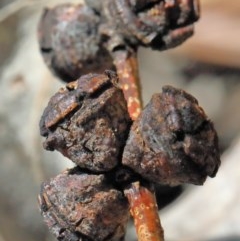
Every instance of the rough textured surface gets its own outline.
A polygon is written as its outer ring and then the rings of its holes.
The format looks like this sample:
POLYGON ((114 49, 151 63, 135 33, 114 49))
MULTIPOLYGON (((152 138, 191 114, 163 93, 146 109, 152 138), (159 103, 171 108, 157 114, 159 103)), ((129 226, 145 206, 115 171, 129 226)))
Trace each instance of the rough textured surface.
POLYGON ((46 140, 44 143, 44 147, 49 150, 57 150, 81 167, 94 171, 100 172, 107 171, 115 167, 119 162, 122 151, 129 129, 131 121, 127 109, 127 105, 121 90, 117 85, 117 77, 111 72, 107 72, 101 75, 91 74, 83 76, 76 82, 70 83, 51 98, 48 105, 45 110, 41 119, 40 124, 41 135, 45 136, 46 140))
POLYGON ((40 208, 45 221, 51 231, 59 240, 68 241, 101 241, 105 240, 118 241, 123 240, 125 234, 125 230, 129 215, 128 204, 122 193, 113 188, 105 178, 104 175, 90 175, 82 173, 79 169, 76 168, 71 170, 66 171, 42 185, 41 193, 39 199, 40 208))
POLYGON ((100 44, 100 35, 98 35, 98 27, 100 23, 100 18, 92 9, 83 5, 64 4, 51 8, 47 8, 43 13, 38 27, 39 31, 38 37, 41 51, 45 61, 52 71, 63 80, 67 82, 73 81, 82 75, 91 72, 102 72, 106 69, 111 69, 113 66, 111 57, 107 52, 100 44), (105 64, 99 64, 99 62, 103 63, 105 64))
POLYGON ((181 240, 195 240, 218 241, 240 241, 239 216, 240 210, 239 181, 240 177, 239 172, 240 139, 239 137, 222 157, 222 164, 215 178, 207 181, 204 185, 204 187, 191 187, 180 197, 175 205, 169 207, 162 211, 161 216, 162 220, 166 226, 165 232, 166 236, 166 240, 179 240, 179 236, 181 236, 181 240))
MULTIPOLYGON (((222 73, 217 72, 213 65, 208 65, 211 72, 205 73, 198 63, 185 59, 186 52, 195 58, 202 54, 207 57, 201 60, 208 61, 212 58, 231 67, 234 61, 239 67, 239 47, 237 35, 239 27, 238 23, 240 2, 235 0, 226 1, 222 0, 202 0, 203 9, 200 22, 196 24, 196 33, 191 40, 177 48, 182 54, 177 58, 172 51, 160 52, 141 49, 139 57, 142 86, 145 104, 147 103, 154 92, 158 91, 162 85, 170 84, 185 89, 196 97, 208 115, 214 122, 220 136, 220 143, 224 142, 224 149, 229 148, 222 158, 222 165, 216 177, 207 181, 202 187, 188 185, 181 196, 161 211, 161 217, 165 230, 166 240, 178 241, 180 240, 231 241, 240 239, 240 231, 239 227, 240 219, 240 198, 239 194, 240 186, 240 178, 239 174, 240 166, 239 158, 240 154, 239 125, 239 105, 240 101, 239 72, 220 67, 222 73), (192 68, 193 63, 200 72, 198 76, 187 80, 182 73, 183 68, 192 68), (232 6, 232 10, 236 15, 227 13, 227 6, 232 6), (223 48, 218 48, 217 44, 224 46, 227 57, 222 53, 223 48), (206 37, 209 48, 204 45, 206 37), (209 9, 207 5, 214 5, 213 9, 209 9), (215 20, 216 12, 220 18, 215 20), (195 89, 190 87, 198 83, 195 89), (219 32, 218 38, 214 35, 219 32), (195 41, 199 43, 196 48, 195 41), (212 55, 210 50, 215 51, 212 55)), ((42 12, 42 7, 38 5, 39 1, 45 6, 52 4, 58 5, 61 0, 36 1, 21 11, 21 18, 16 19, 14 15, 7 21, 1 22, 1 37, 6 36, 7 31, 13 34, 7 42, 9 45, 13 39, 12 51, 7 53, 8 58, 3 59, 0 72, 1 77, 0 86, 1 91, 0 100, 1 131, 0 138, 1 165, 0 174, 0 189, 1 193, 0 208, 0 236, 5 241, 30 241, 56 240, 50 233, 37 209, 36 197, 39 192, 40 182, 60 172, 71 164, 64 156, 57 152, 46 152, 42 147, 42 139, 39 134, 38 122, 49 99, 62 85, 47 69, 39 53, 36 37, 36 27, 42 12), (19 24, 13 26, 9 22, 11 20, 19 24), (44 174, 38 179, 40 173, 44 174)), ((136 241, 135 230, 128 227, 126 241, 136 241)), ((1 43, 1 58, 6 50, 5 45, 1 43)), ((10 0, 5 0, 5 4, 9 4, 10 0)), ((74 0, 77 4, 82 0, 74 0)), ((167 193, 160 197, 161 201, 167 193)))
POLYGON ((155 94, 138 119, 133 124, 123 155, 123 164, 127 165, 147 179, 158 183, 165 184, 176 185, 184 183, 203 184, 207 176, 214 177, 220 164, 220 160, 217 135, 212 123, 207 117, 195 98, 182 90, 174 88, 170 86, 164 86, 162 94, 155 94))
POLYGON ((103 32, 110 38, 108 45, 108 49, 113 49, 119 46, 123 46, 127 42, 134 45, 138 44, 160 50, 162 50, 174 47, 182 43, 193 34, 193 23, 199 19, 199 13, 198 0, 165 1, 161 0, 141 1, 117 0, 107 0, 103 2, 105 14, 109 22, 105 27, 103 32))

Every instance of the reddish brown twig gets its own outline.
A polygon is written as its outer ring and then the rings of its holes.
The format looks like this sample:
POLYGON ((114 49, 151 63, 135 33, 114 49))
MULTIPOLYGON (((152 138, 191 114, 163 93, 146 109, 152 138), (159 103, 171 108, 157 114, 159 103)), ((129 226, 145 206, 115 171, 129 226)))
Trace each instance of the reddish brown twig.
POLYGON ((163 241, 164 239, 163 231, 158 214, 158 210, 156 202, 155 196, 151 190, 144 186, 140 185, 139 181, 131 184, 131 187, 127 190, 125 190, 125 195, 127 196, 130 206, 130 212, 134 219, 134 222, 138 238, 138 241, 163 241))
MULTIPOLYGON (((125 190, 125 195, 127 196, 130 206, 130 211, 133 218, 138 237, 138 241, 163 241, 163 230, 161 226, 160 219, 158 215, 158 209, 155 197, 154 192, 143 186, 141 186, 139 182, 135 182, 137 183, 132 183, 129 189, 125 190)), ((120 85, 122 89, 126 100, 127 100, 128 110, 130 117, 135 121, 140 114, 142 109, 142 105, 140 83, 138 68, 137 56, 135 51, 119 50, 113 53, 114 59, 114 64, 116 68, 118 74, 119 80, 120 85)))
POLYGON ((116 68, 119 79, 120 85, 124 93, 125 99, 127 100, 128 108, 129 113, 131 118, 134 120, 138 117, 141 111, 142 107, 142 103, 140 91, 140 83, 138 69, 137 56, 135 51, 132 51, 120 50, 113 53, 114 59, 114 64, 116 68))
MULTIPOLYGON (((163 230, 161 226, 160 219, 158 215, 158 209, 154 193, 146 187, 141 186, 139 182, 135 182, 137 183, 132 183, 129 189, 125 190, 125 194, 128 199, 130 206, 130 211, 133 218, 138 237, 138 241, 163 241, 163 230)), ((127 99, 128 111, 132 120, 136 120, 140 113, 142 109, 142 102, 141 97, 140 82, 138 70, 138 66, 136 52, 123 51, 116 51, 114 54, 114 63, 116 67, 119 79, 120 85, 123 91, 126 101, 127 99)))

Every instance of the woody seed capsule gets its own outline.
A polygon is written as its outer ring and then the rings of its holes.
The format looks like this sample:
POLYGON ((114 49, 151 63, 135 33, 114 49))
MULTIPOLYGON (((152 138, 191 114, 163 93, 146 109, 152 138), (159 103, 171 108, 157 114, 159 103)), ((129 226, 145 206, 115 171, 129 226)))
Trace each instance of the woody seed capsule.
POLYGON ((122 91, 117 84, 118 79, 113 72, 106 72, 103 75, 91 74, 83 76, 75 82, 69 83, 66 87, 59 90, 50 100, 42 116, 40 123, 40 131, 42 136, 46 137, 44 144, 44 148, 48 150, 57 150, 81 167, 96 172, 105 172, 114 168, 121 160, 121 155, 131 123, 127 108, 127 104, 124 98, 122 91))
POLYGON ((182 90, 169 86, 164 86, 161 94, 155 94, 138 119, 133 123, 123 155, 123 164, 131 168, 147 180, 161 184, 174 185, 185 183, 191 183, 199 185, 203 184, 207 176, 214 177, 220 164, 220 160, 217 135, 213 125, 204 112, 194 97, 182 90))
POLYGON ((104 3, 104 14, 108 20, 108 24, 102 29, 102 33, 108 36, 109 40, 107 45, 108 49, 112 50, 121 46, 131 45, 135 47, 141 45, 155 49, 162 50, 172 48, 181 44, 193 34, 193 23, 197 21, 199 17, 199 7, 198 0, 180 0, 176 1, 168 0, 106 0, 104 3))
POLYGON ((103 174, 97 175, 93 175, 82 173, 79 168, 74 168, 63 173, 42 184, 39 200, 40 210, 45 222, 51 231, 58 240, 67 241, 120 241, 124 239, 126 226, 129 216, 128 203, 121 192, 113 188, 113 187, 103 174))
POLYGON ((90 72, 101 73, 106 69, 112 69, 113 67, 112 59, 108 53, 101 44, 101 37, 98 33, 98 29, 101 21, 100 17, 88 6, 69 4, 63 4, 50 9, 45 9, 45 10, 41 17, 38 29, 38 36, 41 52, 47 65, 53 72, 56 75, 61 79, 67 82, 74 81, 82 75, 90 72))

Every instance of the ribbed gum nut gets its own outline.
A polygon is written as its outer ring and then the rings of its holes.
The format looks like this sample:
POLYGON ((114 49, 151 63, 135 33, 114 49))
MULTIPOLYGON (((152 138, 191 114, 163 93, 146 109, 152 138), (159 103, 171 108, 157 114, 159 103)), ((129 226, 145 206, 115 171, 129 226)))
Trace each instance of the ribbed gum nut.
POLYGON ((175 1, 169 0, 165 0, 165 6, 167 10, 168 8, 168 16, 169 14, 171 21, 170 19, 171 28, 176 28, 180 26, 185 26, 191 24, 192 24, 198 20, 200 16, 200 7, 199 0, 179 0, 175 1))
POLYGON ((48 150, 57 150, 81 167, 96 172, 105 172, 111 170, 120 162, 123 149, 131 123, 127 108, 127 104, 122 91, 117 84, 118 79, 113 72, 105 72, 105 74, 91 74, 83 76, 75 82, 69 83, 66 87, 59 90, 50 100, 40 120, 40 131, 42 136, 46 137, 44 144, 44 148, 48 150))
POLYGON ((190 183, 199 185, 203 184, 207 176, 214 177, 220 164, 220 160, 218 144, 218 138, 212 122, 208 118, 194 97, 182 90, 169 86, 164 86, 161 94, 155 94, 148 105, 144 109, 142 113, 132 126, 127 143, 124 150, 123 157, 123 164, 129 167, 146 179, 159 184, 176 185, 186 183, 190 183))
POLYGON ((113 188, 106 179, 104 175, 92 175, 81 173, 77 168, 67 171, 42 184, 39 199, 40 210, 45 222, 50 230, 58 240, 69 241, 104 241, 118 241, 123 240, 125 234, 125 230, 129 215, 129 209, 127 201, 121 192, 113 188))
POLYGON ((108 7, 104 7, 109 9, 106 14, 112 24, 116 23, 115 32, 116 35, 116 28, 122 36, 134 45, 138 44, 155 49, 162 50, 172 48, 181 44, 192 35, 194 30, 193 23, 197 21, 199 17, 199 4, 198 0, 180 0, 176 1, 168 0, 108 0, 108 7))
POLYGON ((74 81, 82 75, 90 72, 101 73, 106 69, 112 69, 113 65, 111 56, 107 52, 100 43, 101 41, 100 36, 98 33, 98 29, 100 22, 100 17, 96 14, 94 10, 85 5, 63 4, 52 8, 45 9, 40 20, 38 28, 38 38, 41 52, 46 63, 55 75, 64 81, 69 82, 74 81))
POLYGON ((133 10, 146 25, 150 22, 157 24, 157 20, 159 21, 158 17, 159 11, 163 11, 166 13, 161 15, 166 18, 170 25, 169 27, 173 29, 179 27, 188 25, 193 23, 199 19, 200 12, 199 5, 199 0, 179 0, 175 1, 171 0, 129 0, 131 6, 133 10))

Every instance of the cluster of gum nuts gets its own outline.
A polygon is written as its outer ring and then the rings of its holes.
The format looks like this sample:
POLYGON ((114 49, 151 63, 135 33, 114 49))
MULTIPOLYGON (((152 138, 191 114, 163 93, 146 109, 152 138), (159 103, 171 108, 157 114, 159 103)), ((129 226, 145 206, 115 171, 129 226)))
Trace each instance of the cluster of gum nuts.
POLYGON ((106 0, 102 1, 86 0, 88 6, 65 4, 45 11, 39 25, 39 41, 42 54, 47 64, 55 74, 68 83, 65 88, 61 88, 50 100, 40 120, 40 133, 45 137, 44 148, 51 151, 56 150, 75 163, 76 166, 43 183, 39 197, 40 210, 47 225, 58 240, 69 241, 123 241, 130 212, 133 216, 139 241, 163 241, 163 233, 158 215, 154 193, 154 184, 168 185, 172 186, 187 183, 202 185, 207 176, 214 177, 220 164, 217 134, 212 123, 208 118, 194 97, 182 90, 169 86, 164 86, 161 93, 154 94, 139 116, 140 102, 133 103, 129 100, 139 99, 137 80, 136 55, 139 46, 162 50, 177 46, 193 34, 193 24, 199 17, 198 0, 190 0, 171 1, 165 0, 106 0), (118 72, 108 71, 103 69, 113 69, 118 72), (85 74, 90 72, 103 74, 85 74))
MULTIPOLYGON (((207 117, 195 98, 182 90, 169 86, 164 86, 161 94, 155 94, 137 119, 133 122, 128 114, 127 104, 122 91, 118 84, 117 76, 113 72, 107 71, 103 74, 90 74, 80 77, 77 81, 67 84, 65 88, 61 88, 50 100, 42 116, 40 123, 41 135, 45 137, 44 147, 48 150, 57 150, 74 162, 77 166, 42 184, 40 199, 40 208, 45 221, 50 229, 59 240, 94 240, 98 241, 109 240, 116 241, 123 240, 126 226, 129 216, 129 209, 128 198, 135 200, 136 189, 141 185, 150 187, 153 182, 168 185, 178 185, 184 183, 203 184, 207 176, 213 177, 216 173, 220 163, 217 136, 212 123, 207 117)), ((144 225, 137 224, 141 236, 145 233, 144 225)), ((139 203, 142 208, 149 208, 147 204, 139 203)), ((130 208, 136 211, 136 206, 130 208)), ((132 216, 140 214, 135 212, 132 216)))

